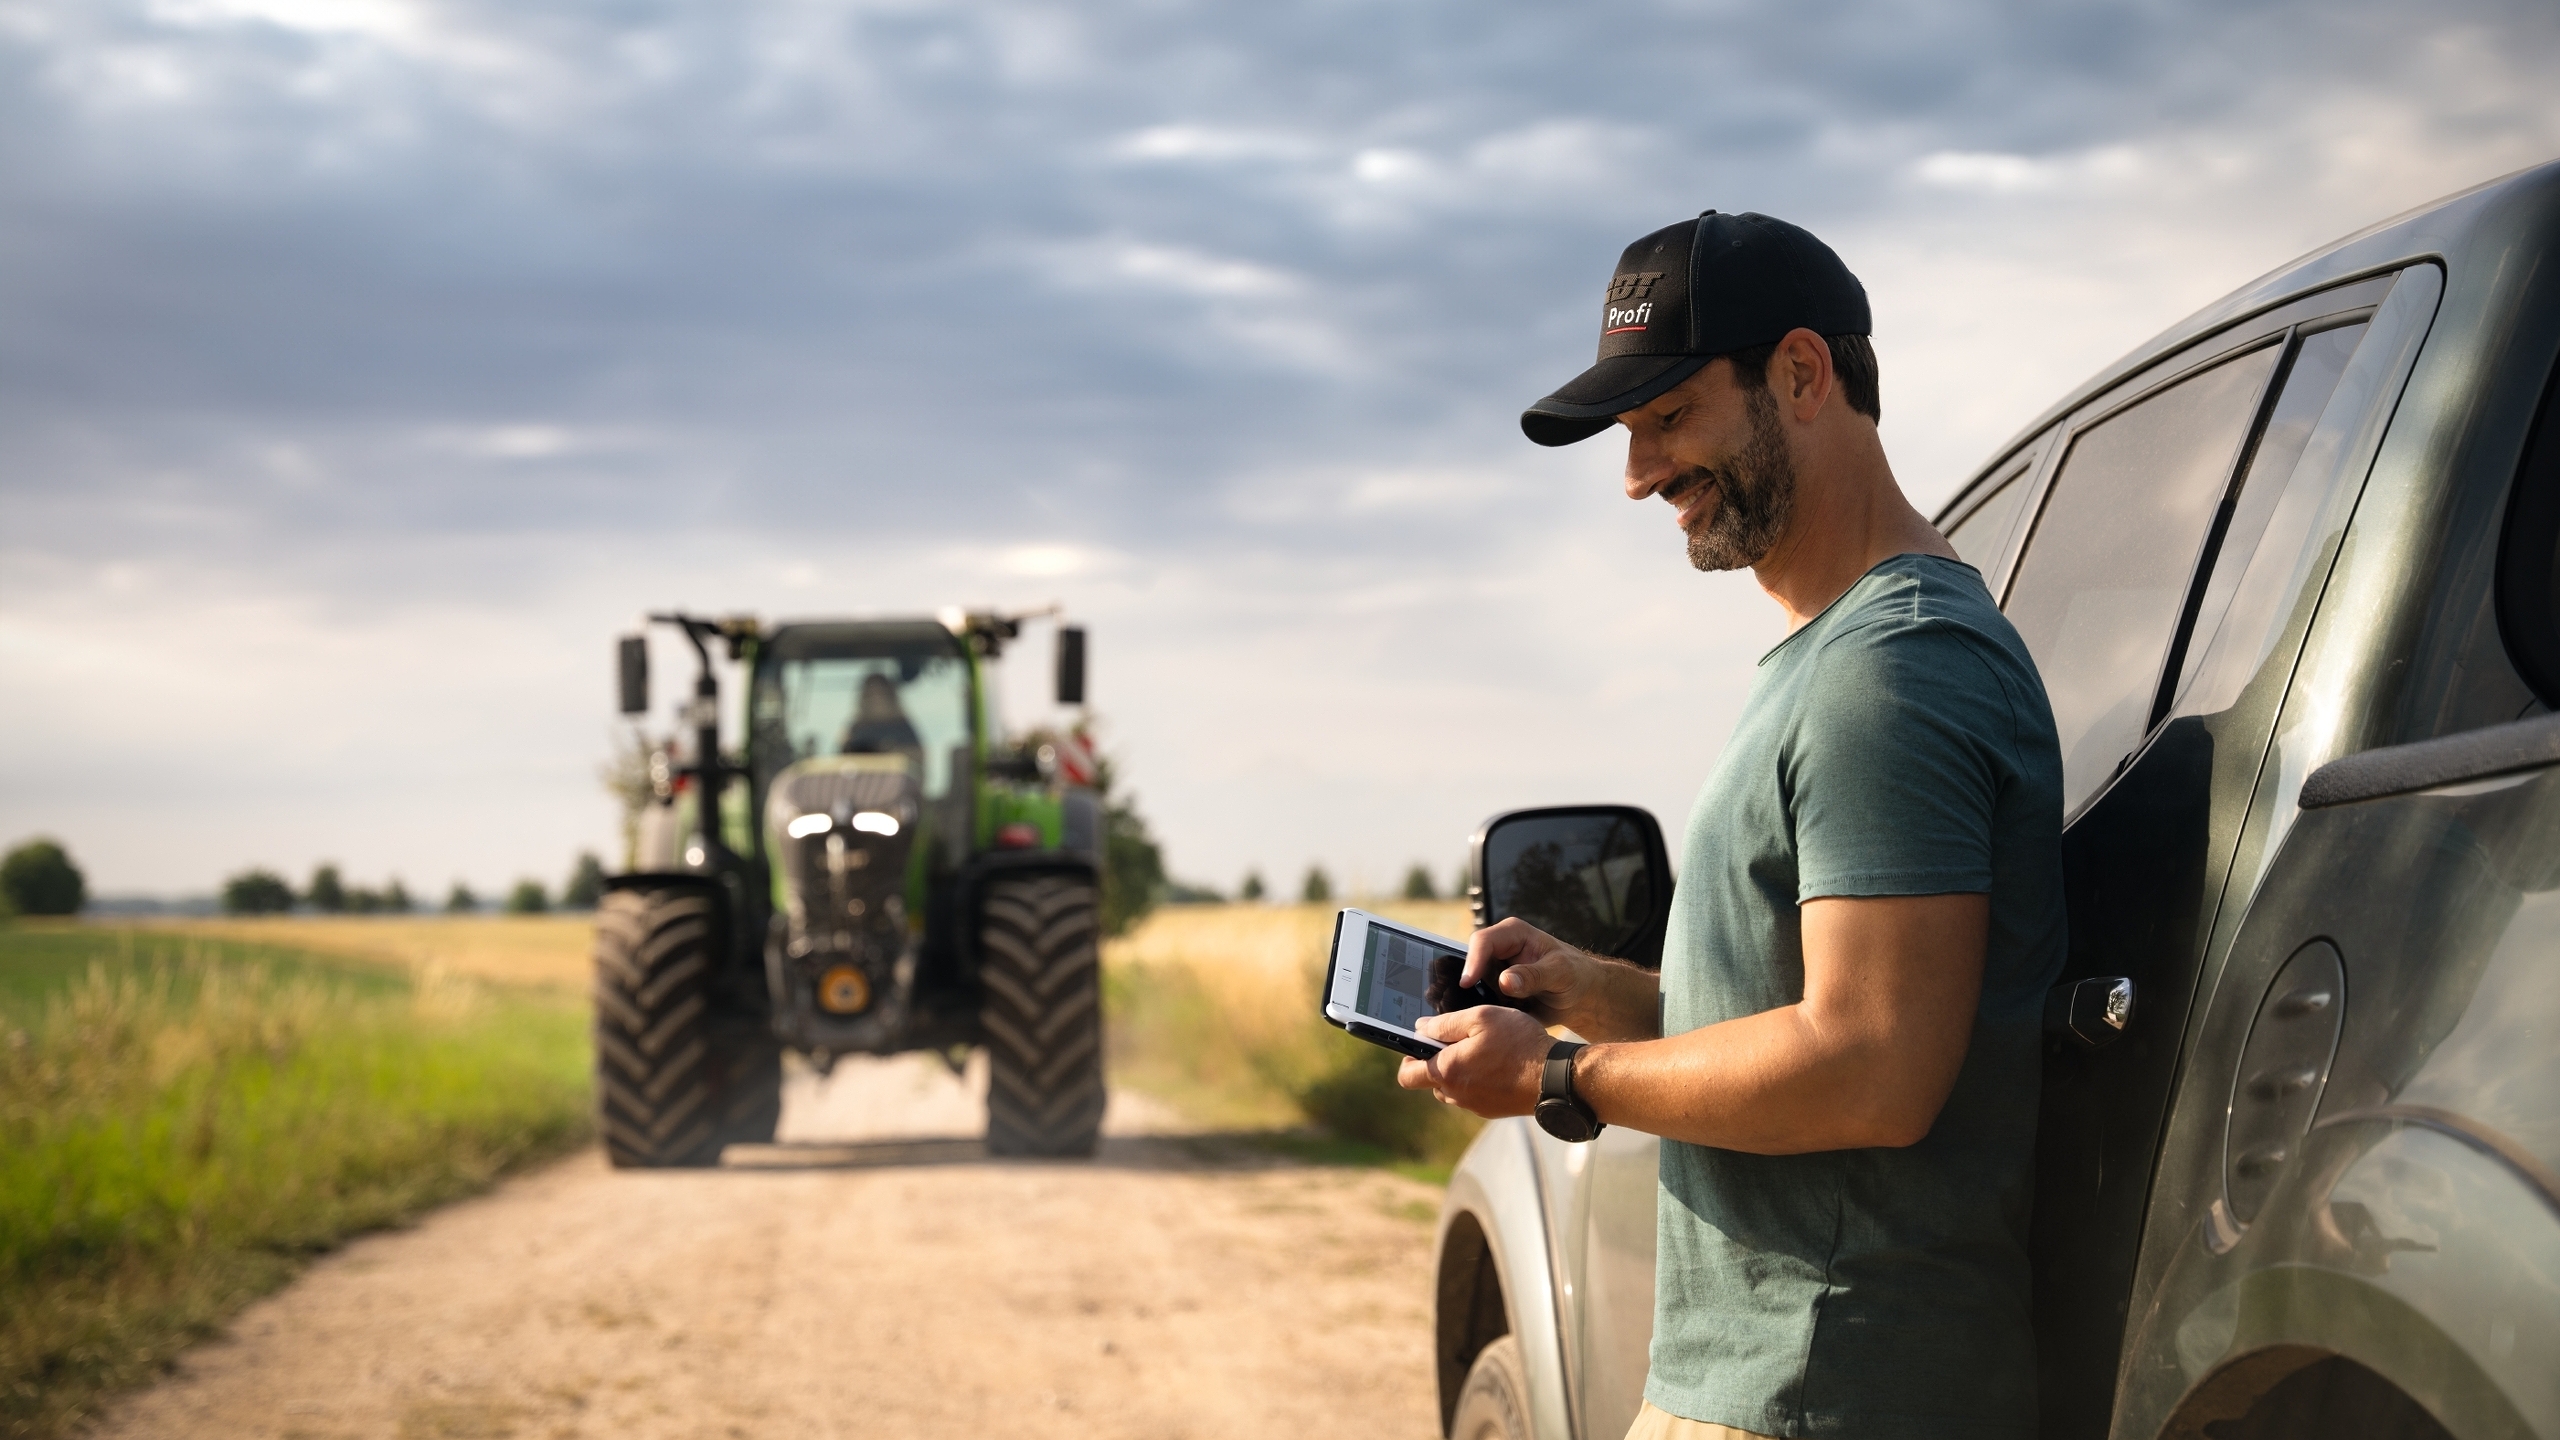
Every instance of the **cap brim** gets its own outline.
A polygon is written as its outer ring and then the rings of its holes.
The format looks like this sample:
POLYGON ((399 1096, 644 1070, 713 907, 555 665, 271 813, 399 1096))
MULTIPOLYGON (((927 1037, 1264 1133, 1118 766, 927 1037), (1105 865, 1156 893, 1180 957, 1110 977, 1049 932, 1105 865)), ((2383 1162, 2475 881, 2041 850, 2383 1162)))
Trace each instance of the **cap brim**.
POLYGON ((1617 415, 1639 407, 1689 378, 1715 357, 1709 356, 1628 355, 1603 359, 1547 397, 1530 406, 1521 416, 1521 429, 1532 442, 1550 447, 1572 444, 1608 429, 1617 415))

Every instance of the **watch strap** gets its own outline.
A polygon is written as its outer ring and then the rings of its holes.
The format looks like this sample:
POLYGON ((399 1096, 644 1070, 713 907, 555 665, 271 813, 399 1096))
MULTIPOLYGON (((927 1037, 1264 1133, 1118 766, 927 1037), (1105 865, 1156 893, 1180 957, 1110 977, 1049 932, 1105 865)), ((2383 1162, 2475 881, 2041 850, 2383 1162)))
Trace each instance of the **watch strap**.
POLYGON ((1586 1046, 1583 1042, 1558 1039, 1551 1046, 1543 1065, 1540 1093, 1541 1099, 1558 1100, 1587 1111, 1573 1091, 1572 1076, 1574 1060, 1586 1046))
POLYGON ((1533 1113, 1537 1124, 1550 1135, 1569 1144, 1594 1140, 1605 1128, 1589 1105, 1574 1093, 1573 1070, 1579 1055, 1587 1046, 1579 1041, 1557 1040, 1551 1046, 1540 1073, 1540 1098, 1533 1113))

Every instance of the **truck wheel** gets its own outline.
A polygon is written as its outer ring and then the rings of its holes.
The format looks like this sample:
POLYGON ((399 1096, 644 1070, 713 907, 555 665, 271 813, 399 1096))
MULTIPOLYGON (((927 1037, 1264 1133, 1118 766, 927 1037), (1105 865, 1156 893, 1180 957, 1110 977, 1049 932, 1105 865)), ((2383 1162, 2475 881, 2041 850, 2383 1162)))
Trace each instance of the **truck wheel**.
POLYGON ((611 890, 599 902, 595 936, 595 1043, 599 1125, 608 1157, 616 1168, 709 1166, 727 1144, 770 1142, 780 1113, 779 1044, 753 1018, 725 1016, 714 1007, 711 983, 724 957, 718 911, 712 897, 692 889, 673 888, 653 891, 611 890))
POLYGON ((1098 962, 1098 892, 1091 882, 1056 874, 994 878, 983 890, 979 978, 983 992, 981 1019, 990 1061, 987 1146, 991 1154, 1013 1156, 1091 1156, 1096 1146, 1105 1103, 1098 962))
POLYGON ((1527 1384, 1516 1338, 1506 1334, 1487 1345, 1476 1357, 1463 1384, 1451 1422, 1448 1440, 1532 1440, 1527 1384))

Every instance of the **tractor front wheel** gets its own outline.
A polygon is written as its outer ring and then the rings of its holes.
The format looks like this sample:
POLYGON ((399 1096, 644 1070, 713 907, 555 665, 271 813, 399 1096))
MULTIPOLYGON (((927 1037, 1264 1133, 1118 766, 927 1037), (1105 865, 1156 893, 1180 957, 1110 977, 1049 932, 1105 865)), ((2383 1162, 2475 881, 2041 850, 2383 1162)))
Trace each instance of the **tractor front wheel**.
POLYGON ((983 993, 981 1020, 990 1061, 987 1146, 990 1153, 1005 1156, 1082 1157, 1095 1152, 1106 1099, 1102 1071, 1098 890, 1090 880, 1065 875, 1042 874, 992 879, 983 889, 979 978, 983 993))
POLYGON ((723 929, 714 897, 700 889, 612 890, 599 903, 595 934, 595 1043, 599 1125, 608 1157, 617 1169, 713 1166, 726 1144, 771 1142, 780 1110, 780 1048, 761 1021, 722 1013, 712 984, 725 958, 723 929))

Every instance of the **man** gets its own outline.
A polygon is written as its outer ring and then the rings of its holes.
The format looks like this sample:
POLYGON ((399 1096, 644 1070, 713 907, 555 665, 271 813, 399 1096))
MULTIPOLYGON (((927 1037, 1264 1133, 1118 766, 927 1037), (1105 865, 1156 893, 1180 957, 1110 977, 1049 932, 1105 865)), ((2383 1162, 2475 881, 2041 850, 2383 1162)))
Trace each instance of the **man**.
POLYGON ((875 672, 864 676, 859 687, 855 714, 849 723, 841 749, 841 754, 914 752, 920 755, 922 742, 900 702, 897 685, 888 674, 875 672))
MULTIPOLYGON (((2064 955, 2058 756, 2050 710, 2030 657, 1975 573, 1903 497, 1882 452, 1866 292, 1828 246, 1784 221, 1711 212, 1641 238, 1623 254, 1605 301, 1598 363, 1522 416, 1532 441, 1567 445, 1617 423, 1627 431, 1626 495, 1669 502, 1698 569, 1749 568, 1786 616, 1790 634, 1761 658, 1749 700, 1689 815, 1661 975, 1578 951, 1514 919, 1475 935, 1464 980, 1487 974, 1535 1013, 1486 1006, 1422 1021, 1444 1051, 1403 1065, 1400 1081, 1487 1116, 1539 1114, 1558 1133, 1613 1123, 1661 1136, 1656 1316, 1645 1405, 1631 1436, 2027 1437, 2035 1423, 2027 1238, 2042 1002, 2064 955), (1593 1043, 1550 1040, 1550 1023, 1593 1043)), ((1697 743, 1674 724, 1651 742, 1672 757, 1697 743)))

